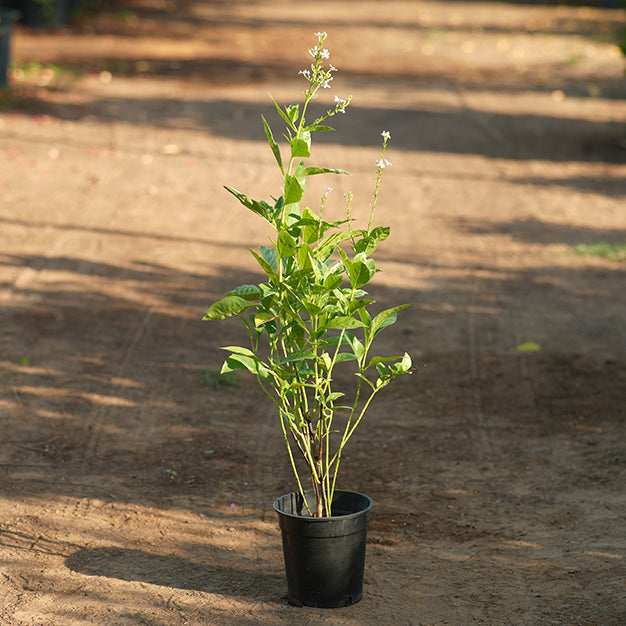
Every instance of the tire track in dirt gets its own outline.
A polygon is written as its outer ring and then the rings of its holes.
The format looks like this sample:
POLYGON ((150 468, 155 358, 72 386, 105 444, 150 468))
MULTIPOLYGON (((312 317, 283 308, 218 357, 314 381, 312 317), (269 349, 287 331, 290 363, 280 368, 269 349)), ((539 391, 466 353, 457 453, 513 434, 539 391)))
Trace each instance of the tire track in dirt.
MULTIPOLYGON (((129 365, 139 350, 142 342, 147 336, 152 319, 153 307, 149 306, 140 314, 138 322, 128 337, 116 374, 116 379, 124 379, 128 370, 129 365)), ((90 434, 85 446, 83 454, 83 463, 88 463, 99 452, 98 448, 101 442, 101 436, 104 425, 114 410, 107 406, 99 405, 97 409, 92 412, 88 427, 90 434)), ((151 417, 154 413, 143 408, 149 405, 149 402, 143 402, 138 425, 134 430, 140 430, 143 436, 143 440, 146 441, 146 437, 153 429, 154 423, 151 417)), ((165 381, 161 381, 161 389, 166 388, 165 381)), ((111 395, 115 394, 116 390, 114 386, 111 390, 111 395)))

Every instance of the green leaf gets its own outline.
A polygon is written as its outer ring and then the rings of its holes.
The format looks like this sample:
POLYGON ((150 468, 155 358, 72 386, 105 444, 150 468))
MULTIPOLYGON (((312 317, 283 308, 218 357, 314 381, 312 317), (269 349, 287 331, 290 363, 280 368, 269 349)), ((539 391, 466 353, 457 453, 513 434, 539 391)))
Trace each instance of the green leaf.
POLYGON ((411 358, 408 353, 405 352, 404 355, 400 361, 391 366, 390 371, 393 378, 410 372, 412 366, 412 362, 411 358))
POLYGON ((526 353, 533 352, 537 352, 541 350, 541 346, 534 342, 526 342, 521 344, 516 347, 516 351, 526 353))
POLYGON ((298 263, 299 269, 306 273, 311 272, 312 268, 312 252, 310 246, 306 243, 300 245, 297 252, 298 263))
POLYGON ((377 315, 372 322, 371 328, 372 338, 378 334, 382 329, 395 323, 397 316, 397 312, 410 306, 410 304, 406 304, 397 306, 383 311, 377 315))
POLYGON ((271 129, 269 125, 263 116, 262 117, 265 131, 268 141, 273 153, 282 173, 284 174, 284 170, 279 146, 278 145, 273 136, 271 129))
POLYGON ((231 291, 226 295, 236 295, 250 301, 254 301, 259 299, 261 292, 258 286, 249 284, 239 286, 231 291))
POLYGON ((222 367, 221 371, 222 375, 240 368, 248 371, 265 379, 270 378, 270 370, 256 357, 237 353, 233 353, 227 358, 222 367))
POLYGON ((277 251, 273 248, 265 246, 260 246, 260 250, 266 262, 270 265, 274 272, 278 272, 278 267, 279 259, 277 251))
POLYGON ((312 167, 308 167, 301 170, 302 175, 306 177, 313 175, 333 173, 331 174, 344 174, 349 175, 349 172, 340 169, 326 168, 312 167))
POLYGON ((339 316, 341 317, 336 317, 329 320, 325 327, 329 329, 340 329, 340 330, 356 328, 363 327, 364 325, 362 322, 353 317, 347 316, 339 316))
POLYGON ((390 227, 378 227, 369 232, 364 232, 362 239, 356 242, 354 249, 358 253, 362 253, 369 255, 375 251, 378 244, 389 236, 390 232, 390 227))
POLYGON ((276 319, 276 315, 272 314, 268 312, 258 312, 254 317, 254 326, 257 328, 268 322, 274 321, 276 319))
POLYGON ((235 189, 228 186, 223 187, 237 198, 242 205, 259 215, 271 223, 273 222, 272 215, 272 207, 267 202, 250 199, 249 197, 235 189))
POLYGON ((273 97, 270 96, 275 107, 277 111, 283 119, 288 125, 288 126, 293 127, 292 121, 289 118, 285 113, 280 106, 273 97))
POLYGON ((325 132, 332 131, 336 130, 334 128, 326 125, 313 124, 306 127, 307 132, 308 131, 320 131, 325 132))
POLYGON ((310 152, 311 138, 310 132, 302 132, 300 138, 294 138, 291 142, 291 155, 293 158, 298 157, 309 157, 311 156, 310 152))
POLYGON ((332 291, 342 285, 343 279, 341 275, 331 274, 324 279, 324 288, 329 291, 332 291))
POLYGON ((299 361, 308 360, 315 360, 317 357, 312 351, 308 350, 298 350, 289 354, 286 359, 284 359, 283 363, 299 361))
POLYGON ((259 264, 268 276, 274 283, 278 281, 278 275, 276 271, 268 261, 253 250, 249 249, 250 252, 255 258, 259 264))
POLYGON ((390 233, 390 227, 386 226, 384 227, 376 227, 369 233, 372 238, 378 243, 382 242, 389 237, 390 233))
POLYGON ((220 348, 231 352, 235 354, 238 354, 252 357, 257 358, 253 351, 248 348, 240 346, 228 346, 220 348))
POLYGON ((288 106, 285 110, 288 117, 290 121, 294 124, 298 117, 299 109, 299 105, 296 103, 288 106))
POLYGON ((221 320, 238 314, 253 306, 248 300, 237 295, 227 295, 226 297, 212 305, 204 315, 203 320, 221 320))
POLYGON ((381 369, 384 373, 386 371, 384 367, 383 363, 391 362, 397 360, 398 356, 384 357, 377 356, 372 358, 363 370, 366 370, 375 365, 380 375, 381 369))
POLYGON ((301 184, 295 176, 288 175, 285 177, 284 194, 285 204, 291 204, 299 202, 304 195, 304 190, 301 184))
POLYGON ((344 396, 345 394, 341 392, 333 392, 326 397, 321 399, 325 405, 328 405, 332 403, 336 400, 344 396))
POLYGON ((296 252, 297 246, 295 239, 286 231, 281 231, 278 236, 277 241, 277 252, 279 257, 283 258, 290 257, 296 252))
POLYGON ((357 337, 351 333, 346 333, 347 340, 355 356, 358 360, 362 359, 365 353, 365 347, 357 337))
POLYGON ((348 352, 342 352, 336 355, 336 362, 338 363, 347 361, 351 361, 358 360, 358 358, 355 354, 348 352))
POLYGON ((361 287, 370 282, 376 271, 374 260, 370 259, 361 254, 357 254, 355 258, 349 266, 349 277, 351 285, 356 289, 361 287))
POLYGON ((316 251, 316 256, 321 259, 325 259, 333 253, 339 244, 353 237, 353 231, 342 231, 340 232, 336 232, 326 237, 320 241, 315 249, 316 251))

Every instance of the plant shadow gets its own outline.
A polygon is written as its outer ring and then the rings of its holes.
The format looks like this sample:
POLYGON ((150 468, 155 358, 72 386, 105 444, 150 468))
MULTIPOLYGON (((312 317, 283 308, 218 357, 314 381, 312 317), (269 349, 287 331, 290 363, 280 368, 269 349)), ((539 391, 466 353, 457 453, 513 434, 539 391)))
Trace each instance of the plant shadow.
POLYGON ((137 582, 188 590, 250 598, 271 600, 280 597, 283 591, 284 582, 281 576, 260 571, 227 568, 209 563, 192 562, 184 558, 173 555, 160 555, 139 550, 116 547, 100 547, 98 548, 81 548, 66 558, 65 564, 71 571, 89 576, 100 576, 130 582, 137 582))

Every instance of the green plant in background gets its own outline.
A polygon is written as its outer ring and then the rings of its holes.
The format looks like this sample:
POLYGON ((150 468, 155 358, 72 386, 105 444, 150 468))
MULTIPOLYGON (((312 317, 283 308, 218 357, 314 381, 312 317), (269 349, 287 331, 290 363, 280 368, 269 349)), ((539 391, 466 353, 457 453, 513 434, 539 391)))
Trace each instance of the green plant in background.
POLYGON ((626 261, 626 243, 617 244, 613 244, 606 242, 596 242, 596 243, 576 245, 573 249, 575 254, 582 256, 590 256, 604 258, 613 261, 626 261))
POLYGON ((251 372, 275 404, 291 464, 299 489, 311 516, 329 516, 340 464, 345 448, 375 396, 394 379, 410 372, 412 365, 409 355, 387 357, 370 355, 372 343, 383 329, 395 323, 398 312, 410 305, 402 304, 372 315, 365 288, 379 270, 371 255, 391 231, 387 226, 374 226, 373 222, 384 166, 390 165, 385 156, 390 133, 383 132, 382 154, 377 164, 374 192, 366 228, 356 229, 351 214, 351 194, 347 195, 346 218, 339 221, 326 221, 324 210, 330 189, 323 195, 318 212, 302 205, 307 177, 323 174, 345 174, 344 170, 307 166, 303 160, 311 157, 312 133, 334 130, 324 122, 349 107, 350 99, 335 98, 335 106, 312 122, 306 121, 310 103, 318 97, 320 90, 330 87, 336 68, 323 66, 330 53, 323 47, 327 33, 317 33, 317 43, 309 52, 313 59, 310 68, 300 71, 308 83, 302 107, 297 104, 282 107, 274 101, 278 113, 286 125, 287 155, 285 159, 268 123, 262 118, 266 136, 282 177, 282 188, 279 195, 268 200, 255 200, 231 187, 225 187, 245 207, 268 222, 275 231, 271 244, 251 253, 266 276, 265 283, 238 286, 208 309, 204 320, 220 320, 234 316, 239 318, 248 332, 249 346, 229 346, 223 349, 229 352, 222 369, 223 374, 240 368, 251 372), (354 385, 349 394, 335 389, 334 371, 339 366, 352 366, 354 385), (304 461, 315 495, 315 502, 308 502, 294 454, 297 450, 304 461))
MULTIPOLYGON (((626 56, 626 31, 625 29, 622 33, 622 40, 621 42, 617 44, 622 52, 623 55, 626 56)), ((619 0, 620 5, 624 7, 625 10, 626 8, 626 0, 619 0)))
POLYGON ((235 372, 229 372, 223 373, 218 370, 211 368, 207 368, 202 371, 202 376, 205 383, 212 387, 217 388, 236 387, 240 386, 240 382, 235 372))

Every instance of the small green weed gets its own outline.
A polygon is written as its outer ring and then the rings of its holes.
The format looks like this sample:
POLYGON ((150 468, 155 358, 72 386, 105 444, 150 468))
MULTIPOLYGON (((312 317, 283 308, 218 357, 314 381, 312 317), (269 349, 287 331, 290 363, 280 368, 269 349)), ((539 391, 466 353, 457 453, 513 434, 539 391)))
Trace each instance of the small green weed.
POLYGON ((614 244, 606 242, 595 242, 597 243, 585 244, 579 244, 573 248, 575 254, 582 256, 590 256, 604 258, 613 261, 626 261, 626 242, 624 243, 614 244))
POLYGON ((202 376, 205 382, 212 387, 217 388, 222 388, 239 387, 241 384, 237 375, 233 372, 221 373, 219 369, 207 368, 202 371, 202 376))

